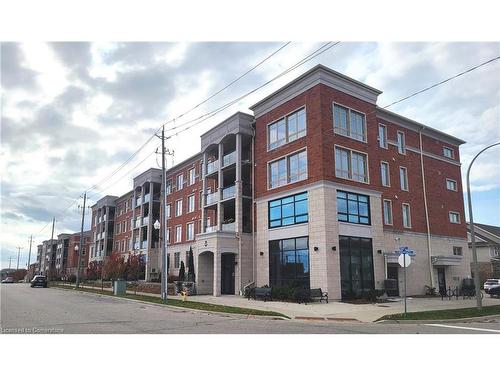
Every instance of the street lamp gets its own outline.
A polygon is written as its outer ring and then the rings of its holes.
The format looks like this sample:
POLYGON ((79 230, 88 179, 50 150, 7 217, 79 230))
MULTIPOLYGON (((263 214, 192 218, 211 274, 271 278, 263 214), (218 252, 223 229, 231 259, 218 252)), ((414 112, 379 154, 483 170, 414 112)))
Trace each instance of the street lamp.
POLYGON ((500 141, 487 147, 481 150, 472 160, 468 168, 466 177, 467 185, 468 206, 471 237, 472 248, 474 268, 474 281, 475 285, 476 301, 477 308, 479 311, 482 307, 482 303, 480 293, 479 264, 478 266, 475 238, 475 232, 474 227, 472 205, 472 201, 470 187, 470 179, 469 177, 471 168, 474 162, 478 157, 482 153, 488 149, 496 146, 500 145, 500 141))
MULTIPOLYGON (((166 252, 166 248, 162 247, 162 266, 161 287, 161 296, 162 300, 166 301, 167 299, 167 289, 165 273, 169 271, 167 269, 166 271, 166 266, 164 261, 165 255, 163 252, 166 252)), ((161 234, 160 236, 160 231, 161 225, 158 219, 154 222, 153 226, 155 230, 158 230, 158 238, 160 242, 161 234)))
MULTIPOLYGON (((78 244, 75 244, 75 245, 74 249, 77 254, 78 254, 77 261, 78 263, 79 261, 79 253, 78 255, 79 248, 78 244)), ((79 272, 79 268, 77 263, 77 265, 76 274, 78 275, 75 275, 78 280, 79 278, 78 279, 79 272)))

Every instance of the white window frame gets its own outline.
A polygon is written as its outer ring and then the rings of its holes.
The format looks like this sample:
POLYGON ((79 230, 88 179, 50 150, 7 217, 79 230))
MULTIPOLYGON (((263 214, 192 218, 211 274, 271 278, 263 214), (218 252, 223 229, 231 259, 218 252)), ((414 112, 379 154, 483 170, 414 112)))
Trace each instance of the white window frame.
POLYGON ((412 227, 411 212, 411 208, 409 203, 402 203, 402 215, 403 227, 406 228, 410 228, 412 227), (405 207, 409 208, 408 209, 408 213, 407 215, 408 221, 408 225, 406 225, 405 220, 405 207))
POLYGON ((389 199, 383 199, 383 216, 384 224, 387 225, 393 225, 393 220, 392 201, 389 199), (388 202, 389 204, 389 212, 388 210, 389 216, 387 217, 391 220, 387 222, 386 217, 386 207, 385 203, 388 202))
POLYGON ((449 219, 450 223, 455 224, 461 224, 461 220, 460 213, 455 211, 449 211, 449 219), (458 219, 458 221, 454 221, 453 222, 452 217, 456 216, 458 219))
POLYGON ((267 130, 267 150, 269 151, 274 150, 284 145, 295 141, 306 136, 307 134, 307 114, 306 107, 302 106, 285 115, 274 121, 268 124, 266 128, 267 130), (304 112, 305 122, 305 126, 304 130, 293 134, 296 134, 296 138, 290 140, 289 123, 289 118, 297 114, 303 110, 304 112), (285 137, 282 143, 272 146, 270 142, 270 133, 271 127, 277 124, 282 121, 284 121, 285 131, 285 137))
POLYGON ((183 200, 182 198, 178 200, 176 200, 175 211, 175 217, 178 217, 182 215, 183 211, 183 200), (179 207, 179 203, 180 201, 180 205, 179 207), (180 211, 179 209, 180 206, 180 211))
POLYGON ((457 181, 449 178, 446 178, 446 186, 447 190, 452 191, 456 191, 454 192, 458 191, 458 185, 457 181), (448 184, 449 182, 453 184, 454 184, 455 188, 453 189, 450 188, 448 184))
POLYGON ((167 180, 166 185, 166 194, 171 194, 172 188, 172 179, 168 179, 170 180, 167 180))
POLYGON ((449 159, 455 159, 455 156, 454 149, 453 149, 449 147, 443 146, 443 156, 449 159), (448 156, 446 153, 446 151, 449 151, 451 154, 451 156, 448 156))
POLYGON ((190 241, 194 240, 195 234, 194 222, 189 222, 187 223, 186 224, 186 241, 190 241), (190 231, 189 229, 191 226, 192 230, 191 234, 190 236, 190 231))
POLYGON ((176 190, 178 191, 183 189, 184 181, 184 175, 183 173, 176 175, 176 190))
POLYGON ((380 169, 381 177, 381 182, 382 186, 386 187, 390 187, 391 185, 390 172, 390 168, 389 163, 385 161, 381 161, 381 171, 380 169), (387 168, 386 169, 387 183, 385 184, 384 182, 382 170, 383 170, 383 166, 384 164, 387 168))
POLYGON ((170 240, 171 228, 169 227, 167 227, 167 233, 166 235, 167 239, 166 243, 169 244, 170 244, 170 240))
POLYGON ((388 149, 387 127, 386 125, 379 123, 378 128, 378 139, 379 147, 386 149, 388 149), (384 130, 384 136, 382 140, 381 138, 380 129, 383 128, 384 130))
POLYGON ((453 246, 452 250, 453 254, 453 255, 458 256, 463 256, 463 247, 459 246, 453 246), (456 254, 456 251, 454 250, 457 250, 460 249, 459 252, 461 254, 456 254))
POLYGON ((193 168, 189 169, 188 174, 188 182, 189 186, 193 185, 195 183, 196 179, 196 170, 194 166, 193 168))
POLYGON ((343 136, 347 137, 351 139, 365 143, 367 143, 367 130, 366 115, 365 113, 347 106, 333 101, 332 106, 332 118, 334 133, 343 136), (354 112, 363 116, 363 139, 359 139, 351 135, 351 112, 354 112), (346 124, 347 128, 346 130, 346 134, 345 134, 337 129, 343 129, 335 123, 335 106, 338 106, 347 109, 347 113, 346 124))
POLYGON ((300 181, 307 180, 308 176, 308 158, 307 147, 299 150, 270 161, 267 164, 267 184, 268 190, 276 189, 277 188, 291 184, 296 183, 300 181), (300 154, 305 153, 306 161, 306 165, 305 172, 296 180, 291 182, 290 165, 290 158, 300 154), (273 164, 283 161, 284 159, 285 165, 285 177, 282 182, 275 186, 271 186, 271 169, 273 164))
POLYGON ((406 153, 406 145, 405 134, 403 131, 399 131, 398 129, 397 134, 396 140, 398 151, 399 153, 405 155, 406 153), (400 138, 399 136, 401 135, 402 137, 400 138), (401 143, 400 141, 401 139, 401 143))
POLYGON ((194 194, 187 196, 187 212, 190 213, 195 211, 195 194, 194 194), (192 208, 191 205, 191 197, 192 199, 192 208))
POLYGON ((399 174, 400 186, 401 190, 405 191, 409 191, 409 182, 408 177, 407 168, 403 166, 400 166, 399 169, 399 174), (403 169, 404 171, 404 179, 406 187, 406 189, 403 185, 403 182, 401 178, 402 177, 401 173, 403 169))
POLYGON ((166 212, 167 218, 171 218, 171 203, 168 203, 166 206, 166 212))
POLYGON ((175 243, 179 243, 182 242, 182 225, 179 225, 175 226, 175 243))
POLYGON ((334 172, 336 177, 343 179, 357 182, 365 184, 369 184, 370 179, 369 176, 369 163, 368 154, 363 152, 345 147, 344 146, 334 145, 334 172), (364 156, 365 163, 365 181, 361 181, 357 179, 353 178, 352 157, 353 153, 359 154, 364 156), (349 152, 348 157, 348 163, 347 178, 340 173, 338 173, 336 153, 337 149, 349 152))

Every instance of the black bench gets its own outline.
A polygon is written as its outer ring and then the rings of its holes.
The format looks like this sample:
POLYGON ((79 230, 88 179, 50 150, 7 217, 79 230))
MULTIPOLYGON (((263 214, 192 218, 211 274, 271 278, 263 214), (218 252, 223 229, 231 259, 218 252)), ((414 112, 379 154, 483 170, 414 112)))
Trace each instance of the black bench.
POLYGON ((315 289, 311 289, 309 290, 309 294, 310 300, 315 299, 319 299, 320 302, 324 300, 328 303, 328 293, 326 292, 322 292, 321 288, 317 288, 315 289))
POLYGON ((272 298, 271 293, 271 288, 257 287, 254 291, 255 299, 257 299, 262 298, 264 301, 273 299, 272 298))

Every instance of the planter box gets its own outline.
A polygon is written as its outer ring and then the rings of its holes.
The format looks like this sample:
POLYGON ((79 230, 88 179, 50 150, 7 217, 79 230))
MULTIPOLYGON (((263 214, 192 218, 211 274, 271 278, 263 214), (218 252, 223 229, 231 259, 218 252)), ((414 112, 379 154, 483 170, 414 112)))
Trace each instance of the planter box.
POLYGON ((185 291, 190 295, 196 295, 196 283, 194 282, 184 281, 186 282, 174 282, 174 288, 175 294, 179 294, 183 291, 185 291))

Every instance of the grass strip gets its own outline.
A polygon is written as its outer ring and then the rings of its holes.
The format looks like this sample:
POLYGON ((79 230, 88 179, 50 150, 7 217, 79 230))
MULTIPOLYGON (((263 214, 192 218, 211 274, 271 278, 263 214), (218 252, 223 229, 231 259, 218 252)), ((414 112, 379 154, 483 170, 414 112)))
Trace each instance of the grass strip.
MULTIPOLYGON (((221 305, 192 301, 184 301, 177 299, 167 299, 166 304, 160 297, 156 297, 143 295, 126 294, 126 295, 115 296, 116 297, 154 303, 162 305, 185 308, 204 311, 246 315, 265 316, 272 316, 290 318, 285 315, 277 312, 230 306, 221 305)), ((56 287, 71 290, 79 290, 103 295, 114 296, 112 292, 104 290, 96 290, 91 288, 81 287, 77 289, 74 287, 65 285, 55 284, 56 287)))
POLYGON ((416 312, 408 312, 405 318, 404 313, 386 315, 376 320, 378 321, 385 320, 439 320, 458 319, 478 317, 500 314, 500 305, 495 305, 491 306, 483 306, 481 310, 478 310, 474 307, 470 308, 466 308, 442 310, 436 310, 416 312))

